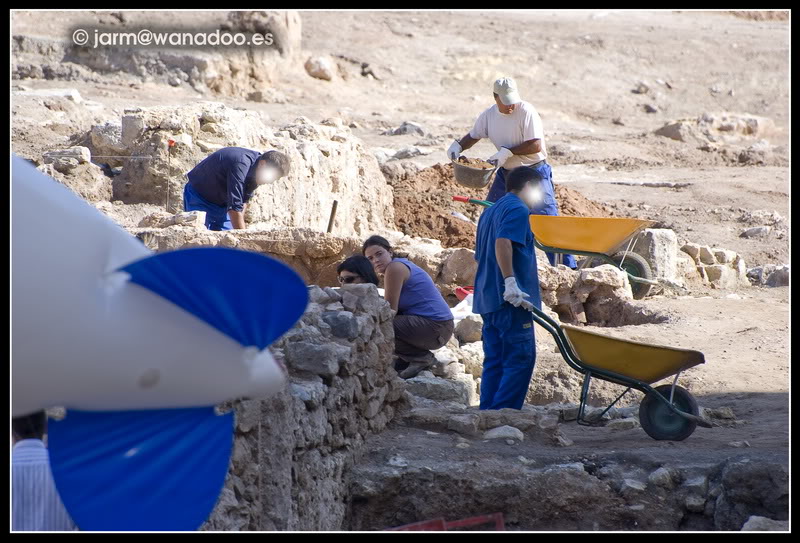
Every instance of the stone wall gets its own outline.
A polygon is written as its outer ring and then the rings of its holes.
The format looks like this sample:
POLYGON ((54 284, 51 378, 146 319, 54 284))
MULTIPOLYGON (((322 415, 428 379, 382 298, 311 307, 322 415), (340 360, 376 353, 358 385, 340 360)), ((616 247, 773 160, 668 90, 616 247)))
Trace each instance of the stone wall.
POLYGON ((310 304, 301 321, 271 347, 277 358, 283 360, 290 376, 290 385, 280 394, 265 400, 253 399, 233 402, 222 409, 236 409, 236 432, 230 468, 223 492, 203 530, 341 530, 347 504, 350 472, 368 436, 382 431, 404 404, 404 383, 390 367, 394 336, 390 308, 372 285, 350 285, 339 291, 309 286, 310 304))
POLYGON ((751 285, 747 277, 747 267, 742 257, 733 251, 725 249, 690 243, 681 246, 681 252, 678 258, 679 268, 686 279, 708 284, 713 288, 734 290, 751 285))

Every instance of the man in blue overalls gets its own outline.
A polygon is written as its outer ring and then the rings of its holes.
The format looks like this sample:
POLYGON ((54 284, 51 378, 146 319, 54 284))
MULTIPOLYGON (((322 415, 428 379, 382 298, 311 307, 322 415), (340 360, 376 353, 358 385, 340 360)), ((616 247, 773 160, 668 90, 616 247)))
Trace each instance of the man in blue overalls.
MULTIPOLYGON (((529 103, 521 100, 516 84, 512 78, 500 78, 494 82, 494 96, 495 104, 481 113, 470 132, 459 141, 455 141, 447 151, 448 157, 456 159, 465 150, 470 148, 481 139, 488 137, 498 151, 487 160, 497 163, 498 169, 486 200, 496 203, 506 192, 506 178, 510 170, 519 166, 529 166, 539 171, 545 181, 542 186, 544 193, 543 202, 534 209, 531 213, 545 215, 558 215, 550 165, 546 161, 547 155, 541 118, 535 108, 529 103)), ((574 270, 577 263, 572 255, 564 255, 563 263, 574 270)), ((547 252, 547 256, 551 265, 555 265, 557 255, 547 252)))
POLYGON ((523 166, 511 170, 505 180, 508 192, 482 214, 478 224, 475 258, 478 262, 472 312, 481 314, 484 356, 480 396, 480 409, 522 408, 535 365, 535 349, 532 307, 541 308, 538 274, 532 234, 529 221, 530 209, 541 203, 545 181, 539 169, 523 166))
POLYGON ((206 211, 206 227, 211 230, 245 229, 244 211, 247 203, 258 186, 270 183, 288 174, 290 169, 290 160, 285 154, 272 150, 265 153, 237 147, 229 147, 217 150, 202 161, 187 174, 188 181, 184 189, 184 211, 206 211))

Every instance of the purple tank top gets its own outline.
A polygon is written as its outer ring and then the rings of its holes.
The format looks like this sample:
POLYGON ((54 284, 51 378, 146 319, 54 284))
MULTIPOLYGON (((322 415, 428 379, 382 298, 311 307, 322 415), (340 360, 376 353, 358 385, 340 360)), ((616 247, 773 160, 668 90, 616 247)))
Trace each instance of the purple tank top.
POLYGON ((453 319, 452 312, 430 277, 425 271, 405 258, 394 258, 393 261, 400 262, 409 267, 410 275, 403 285, 401 291, 398 303, 398 315, 415 315, 425 317, 435 321, 444 321, 453 319))

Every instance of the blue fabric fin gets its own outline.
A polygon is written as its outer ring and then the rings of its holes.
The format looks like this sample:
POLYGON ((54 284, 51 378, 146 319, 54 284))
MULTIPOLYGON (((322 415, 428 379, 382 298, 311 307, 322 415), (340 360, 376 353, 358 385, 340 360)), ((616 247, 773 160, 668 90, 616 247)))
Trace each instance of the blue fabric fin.
POLYGON ((120 269, 131 276, 131 281, 165 298, 246 346, 255 346, 262 350, 291 328, 304 313, 308 302, 308 291, 304 282, 296 272, 280 261, 253 252, 224 248, 194 248, 161 253, 133 262, 120 269))
POLYGON ((53 477, 64 505, 79 529, 86 531, 187 531, 199 528, 212 511, 221 491, 228 470, 233 441, 233 412, 218 417, 211 406, 201 408, 106 412, 67 411, 66 417, 60 421, 49 421, 48 446, 53 477))

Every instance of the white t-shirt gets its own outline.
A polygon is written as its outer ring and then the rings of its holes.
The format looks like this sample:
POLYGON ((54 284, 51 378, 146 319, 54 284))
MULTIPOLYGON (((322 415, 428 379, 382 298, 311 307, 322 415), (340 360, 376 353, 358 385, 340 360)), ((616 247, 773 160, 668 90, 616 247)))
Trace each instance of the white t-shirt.
POLYGON ((547 155, 545 146, 543 126, 539 114, 530 103, 522 101, 511 114, 505 115, 500 113, 496 104, 482 112, 479 116, 470 132, 470 137, 477 139, 489 138, 498 150, 502 147, 511 148, 529 140, 536 139, 541 140, 541 152, 527 155, 514 155, 506 161, 503 167, 507 169, 512 169, 521 165, 531 165, 546 159, 547 155))

